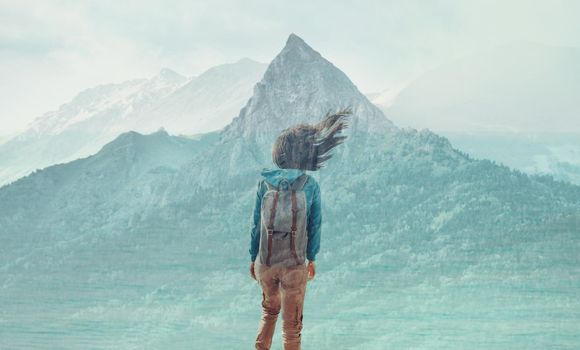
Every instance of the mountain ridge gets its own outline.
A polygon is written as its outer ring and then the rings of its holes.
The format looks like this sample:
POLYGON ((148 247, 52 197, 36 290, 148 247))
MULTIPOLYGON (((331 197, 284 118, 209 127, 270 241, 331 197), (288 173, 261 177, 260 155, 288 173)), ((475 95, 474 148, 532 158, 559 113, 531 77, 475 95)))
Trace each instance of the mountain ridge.
POLYGON ((242 59, 235 63, 217 66, 202 75, 188 80, 172 71, 163 69, 151 79, 134 79, 122 83, 106 84, 83 90, 71 102, 64 104, 56 111, 49 112, 38 118, 29 129, 0 144, 0 186, 27 174, 36 169, 59 163, 66 162, 96 153, 103 145, 111 141, 120 133, 130 130, 136 130, 142 132, 151 132, 163 127, 176 134, 183 134, 205 132, 219 128, 232 119, 234 114, 243 104, 251 92, 251 87, 263 73, 264 65, 249 59, 242 59), (199 91, 210 90, 214 95, 210 98, 199 91), (187 89, 200 78, 194 90, 187 89), (171 103, 172 109, 163 109, 167 102, 171 103))

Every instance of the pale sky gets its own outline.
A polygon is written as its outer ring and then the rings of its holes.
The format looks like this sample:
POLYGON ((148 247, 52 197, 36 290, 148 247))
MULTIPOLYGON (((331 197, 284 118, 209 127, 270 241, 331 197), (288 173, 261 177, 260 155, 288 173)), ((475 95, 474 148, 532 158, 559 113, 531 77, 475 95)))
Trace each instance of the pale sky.
POLYGON ((21 130, 33 119, 48 111, 56 109, 82 90, 96 85, 152 76, 165 66, 187 76, 196 75, 215 65, 234 62, 244 57, 267 63, 280 51, 290 33, 295 33, 346 73, 363 93, 378 91, 403 84, 426 70, 446 61, 489 47, 515 41, 530 41, 552 45, 580 47, 580 1, 483 0, 429 1, 398 0, 352 1, 329 0, 317 1, 296 0, 292 1, 243 0, 235 1, 103 1, 45 1, 0 0, 0 132, 0 136, 21 130))

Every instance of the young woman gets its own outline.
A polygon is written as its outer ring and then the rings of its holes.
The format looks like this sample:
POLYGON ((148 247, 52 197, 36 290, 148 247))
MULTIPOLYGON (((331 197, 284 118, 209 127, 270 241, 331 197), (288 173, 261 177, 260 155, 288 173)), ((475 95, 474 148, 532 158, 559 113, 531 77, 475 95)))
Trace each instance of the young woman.
MULTIPOLYGON (((273 161, 277 168, 263 170, 261 174, 264 178, 259 181, 254 210, 250 249, 251 260, 250 275, 262 286, 262 315, 255 343, 256 349, 270 349, 278 315, 282 309, 284 350, 301 349, 302 314, 307 281, 312 280, 316 273, 315 258, 320 246, 321 212, 321 200, 319 183, 304 171, 318 171, 331 156, 330 151, 336 146, 342 143, 346 137, 337 135, 347 127, 347 119, 352 111, 348 108, 333 114, 328 113, 317 125, 301 124, 283 130, 273 146, 272 155, 273 161), (299 237, 297 247, 294 240, 290 240, 291 250, 297 264, 270 264, 274 220, 277 212, 290 207, 294 213, 307 212, 298 225, 296 217, 286 221, 292 222, 292 238, 294 239, 297 227, 306 228, 301 233, 307 236, 307 243, 301 243, 299 237), (292 191, 292 205, 287 205, 277 208, 270 199, 268 215, 262 215, 264 194, 269 190, 296 190, 305 192, 300 205, 296 204, 296 192, 292 191), (270 218, 272 225, 265 233, 266 223, 262 222, 262 217, 270 218), (309 264, 303 263, 305 256, 309 264), (269 250, 267 256, 262 252, 269 250)), ((287 236, 290 232, 275 231, 287 236)), ((280 196, 277 192, 275 204, 280 196)))

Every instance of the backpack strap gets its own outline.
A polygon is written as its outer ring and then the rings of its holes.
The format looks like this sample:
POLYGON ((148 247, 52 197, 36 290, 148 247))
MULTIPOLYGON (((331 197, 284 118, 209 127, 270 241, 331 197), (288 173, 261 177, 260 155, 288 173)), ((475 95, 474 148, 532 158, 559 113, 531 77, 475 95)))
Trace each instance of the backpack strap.
POLYGON ((304 173, 294 181, 291 187, 292 189, 297 191, 302 189, 307 181, 309 177, 306 173, 304 173))
POLYGON ((267 187, 267 190, 275 190, 278 188, 274 186, 267 181, 265 180, 263 180, 267 187))
POLYGON ((296 252, 295 243, 295 239, 297 227, 297 214, 298 210, 297 208, 296 191, 297 190, 293 189, 291 194, 292 206, 292 217, 291 238, 290 243, 291 247, 291 251, 298 266, 300 263, 299 259, 296 252))
POLYGON ((270 262, 272 247, 272 243, 273 245, 272 239, 274 228, 274 221, 276 213, 276 209, 278 201, 279 195, 279 191, 277 188, 274 198, 270 214, 270 219, 268 227, 268 253, 266 261, 266 265, 270 267, 270 262))
POLYGON ((277 190, 283 187, 279 186, 284 183, 288 184, 288 189, 300 190, 302 189, 307 181, 309 176, 307 174, 303 174, 297 178, 292 184, 293 185, 289 185, 287 180, 285 179, 281 179, 281 180, 278 187, 275 186, 269 183, 268 181, 264 180, 264 182, 266 185, 268 190, 277 190))

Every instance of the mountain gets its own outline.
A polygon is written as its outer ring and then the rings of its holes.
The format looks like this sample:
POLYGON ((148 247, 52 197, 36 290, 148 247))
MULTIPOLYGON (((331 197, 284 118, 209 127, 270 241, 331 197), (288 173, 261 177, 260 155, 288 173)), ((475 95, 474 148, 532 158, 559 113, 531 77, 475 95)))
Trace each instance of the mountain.
MULTIPOLYGON (((281 130, 298 123, 317 123, 329 111, 335 111, 348 106, 352 108, 352 117, 345 135, 355 139, 367 134, 381 135, 396 132, 397 127, 375 106, 364 96, 343 72, 323 57, 296 35, 292 34, 279 54, 272 60, 261 81, 256 84, 253 95, 234 120, 223 129, 220 142, 209 154, 200 155, 201 159, 192 163, 192 169, 214 162, 214 169, 221 174, 238 175, 248 170, 254 176, 255 166, 271 165, 271 146, 281 130)), ((200 180, 204 186, 220 178, 209 174, 200 180)), ((349 152, 349 145, 344 145, 344 152, 349 152)))
POLYGON ((144 114, 136 114, 134 118, 143 132, 162 126, 170 132, 177 133, 199 133, 219 130, 229 123, 237 114, 252 93, 252 88, 265 72, 266 65, 246 58, 232 64, 225 64, 212 68, 186 84, 151 110, 144 114))
POLYGON ((280 130, 294 122, 315 122, 328 110, 351 104, 355 111, 346 143, 337 148, 326 168, 310 173, 321 185, 323 220, 321 250, 317 258, 317 278, 309 283, 305 306, 303 343, 314 349, 340 349, 435 348, 464 349, 571 348, 571 337, 579 321, 578 285, 570 278, 578 268, 580 187, 542 176, 530 176, 486 160, 478 160, 453 147, 448 140, 426 129, 397 128, 356 89, 350 80, 297 36, 291 35, 279 55, 275 57, 241 113, 223 130, 190 139, 168 135, 162 131, 154 135, 125 134, 91 157, 44 169, 0 189, 0 321, 0 348, 30 348, 48 341, 71 349, 90 345, 96 348, 217 348, 240 349, 252 347, 260 315, 261 289, 248 275, 250 221, 261 167, 271 166, 270 144, 280 130), (175 153, 178 159, 165 158, 175 153))
POLYGON ((551 132, 580 133, 580 124, 574 122, 577 118, 576 111, 580 109, 580 48, 559 47, 523 42, 516 42, 485 50, 441 66, 426 73, 404 88, 392 104, 384 110, 400 125, 421 128, 429 128, 437 132, 513 132, 528 133, 551 132))
POLYGON ((251 88, 262 75, 266 65, 246 59, 237 62, 214 67, 197 77, 188 79, 168 69, 164 69, 156 76, 150 79, 137 79, 118 84, 103 85, 82 92, 70 102, 61 106, 58 111, 50 112, 35 120, 27 131, 0 145, 0 185, 10 182, 35 170, 53 164, 66 162, 96 153, 103 145, 117 137, 120 133, 132 130, 145 133, 150 133, 162 127, 174 134, 188 134, 214 131, 222 127, 230 121, 251 93, 251 88))
POLYGON ((203 150, 216 137, 215 133, 208 133, 197 139, 171 136, 163 129, 149 135, 143 135, 133 131, 122 134, 102 148, 97 154, 68 163, 55 165, 42 170, 38 170, 12 184, 4 187, 0 195, 0 210, 5 218, 10 217, 16 221, 3 222, 3 227, 7 228, 14 225, 23 229, 15 238, 13 247, 4 240, 5 247, 10 251, 27 242, 27 238, 36 243, 44 242, 54 235, 58 237, 80 234, 89 226, 97 222, 105 230, 116 222, 116 216, 122 216, 127 214, 126 210, 134 206, 143 208, 139 203, 157 190, 156 183, 167 178, 190 160, 192 155, 203 150), (34 220, 21 221, 21 217, 29 211, 34 211, 43 217, 42 222, 34 220), (27 236, 27 232, 44 232, 41 239, 27 236), (35 199, 30 201, 32 192, 35 199), (106 220, 110 224, 102 225, 106 220))
POLYGON ((118 123, 136 110, 146 110, 163 98, 171 94, 185 82, 186 78, 168 69, 164 69, 151 79, 138 79, 116 84, 103 85, 83 91, 70 102, 61 106, 58 111, 49 112, 34 121, 30 128, 20 138, 28 140, 50 135, 58 135, 73 129, 87 129, 91 127, 99 127, 106 130, 115 129, 118 123))
POLYGON ((580 184, 580 131, 575 113, 580 107, 580 51, 576 48, 555 47, 531 43, 519 42, 504 45, 474 54, 441 66, 426 73, 400 90, 394 89, 386 90, 382 93, 369 94, 369 99, 387 113, 399 125, 430 129, 449 138, 453 145, 478 158, 490 159, 529 174, 549 174, 560 180, 580 184))
POLYGON ((341 107, 351 106, 354 113, 351 129, 362 132, 382 133, 397 128, 382 113, 377 107, 370 103, 345 74, 308 45, 297 35, 291 34, 288 39, 285 46, 269 65, 261 81, 255 86, 253 95, 232 123, 226 126, 224 132, 224 138, 236 139, 240 137, 261 139, 261 135, 268 133, 276 133, 287 127, 301 122, 310 123, 317 122, 324 113, 330 110, 336 110, 341 107))
POLYGON ((580 138, 578 134, 572 133, 528 133, 494 132, 464 133, 444 132, 443 135, 448 138, 454 146, 477 158, 492 159, 497 162, 530 174, 549 175, 560 181, 567 181, 580 186, 580 138))
POLYGON ((25 175, 36 169, 45 167, 53 164, 66 162, 92 154, 120 133, 123 128, 118 128, 119 121, 135 110, 146 109, 178 88, 186 79, 168 71, 163 71, 154 78, 133 80, 118 84, 103 85, 83 91, 70 102, 61 106, 58 111, 49 112, 34 121, 28 129, 0 146, 0 185, 9 182, 25 175))

